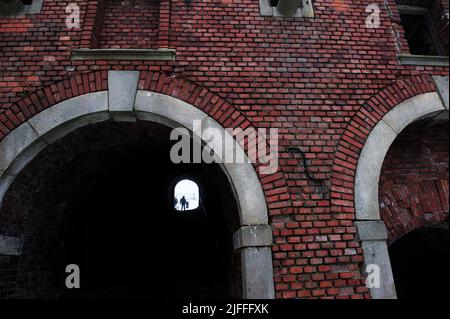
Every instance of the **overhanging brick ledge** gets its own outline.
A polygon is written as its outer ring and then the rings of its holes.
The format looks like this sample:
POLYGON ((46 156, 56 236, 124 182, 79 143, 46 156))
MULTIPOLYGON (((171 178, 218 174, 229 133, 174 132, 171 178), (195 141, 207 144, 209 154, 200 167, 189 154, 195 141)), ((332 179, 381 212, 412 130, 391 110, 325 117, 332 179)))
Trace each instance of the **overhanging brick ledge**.
POLYGON ((406 65, 427 66, 449 66, 449 57, 447 56, 432 56, 422 55, 402 54, 398 54, 397 56, 398 62, 399 60, 400 65, 406 65))
POLYGON ((175 60, 176 56, 176 49, 89 49, 83 48, 81 49, 74 49, 72 52, 71 59, 74 60, 155 60, 168 61, 175 60))

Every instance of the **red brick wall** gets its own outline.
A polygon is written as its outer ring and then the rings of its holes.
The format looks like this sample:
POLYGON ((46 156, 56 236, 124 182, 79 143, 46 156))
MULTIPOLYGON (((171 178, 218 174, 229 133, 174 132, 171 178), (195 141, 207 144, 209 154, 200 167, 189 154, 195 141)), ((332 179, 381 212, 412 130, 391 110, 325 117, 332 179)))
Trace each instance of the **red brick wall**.
MULTIPOLYGON (((258 0, 203 0, 185 4, 183 0, 161 0, 160 26, 156 43, 143 32, 111 35, 121 29, 107 31, 108 19, 99 27, 95 20, 98 15, 96 1, 84 0, 71 1, 80 5, 82 29, 67 30, 65 26, 65 7, 69 1, 45 0, 42 14, 17 18, 0 18, 0 140, 32 114, 68 97, 105 88, 106 69, 142 70, 140 85, 156 88, 168 94, 191 101, 211 114, 220 109, 221 123, 280 128, 280 173, 262 178, 275 238, 274 261, 277 298, 306 297, 369 298, 360 269, 363 261, 360 244, 355 237, 353 198, 353 180, 358 154, 371 127, 387 110, 408 97, 435 90, 429 75, 448 75, 448 67, 420 67, 399 65, 396 58, 400 45, 407 43, 395 24, 398 16, 394 0, 389 0, 386 11, 385 0, 340 1, 350 9, 342 11, 332 0, 314 0, 315 18, 260 17, 258 0), (129 45, 137 34, 142 36, 136 45, 174 48, 177 52, 176 61, 71 61, 70 56, 73 48, 121 44, 129 45), (321 185, 311 181, 305 176, 300 159, 286 152, 286 146, 297 146, 304 149, 313 177, 325 179, 321 185), (365 29, 366 5, 378 3, 381 9, 381 28, 365 29), (100 34, 108 37, 98 39, 100 34)), ((137 18, 149 15, 134 10, 129 15, 137 18)))
POLYGON ((381 215, 387 226, 389 233, 389 242, 393 241, 413 230, 429 223, 444 221, 448 218, 449 206, 449 190, 448 186, 449 172, 448 140, 449 136, 448 121, 441 121, 427 125, 422 121, 411 125, 400 134, 390 149, 384 162, 380 179, 380 199, 381 215))
POLYGON ((101 28, 101 37, 100 48, 155 48, 156 42, 158 36, 159 16, 159 0, 129 0, 125 1, 119 0, 104 0, 104 5, 103 22, 101 28))

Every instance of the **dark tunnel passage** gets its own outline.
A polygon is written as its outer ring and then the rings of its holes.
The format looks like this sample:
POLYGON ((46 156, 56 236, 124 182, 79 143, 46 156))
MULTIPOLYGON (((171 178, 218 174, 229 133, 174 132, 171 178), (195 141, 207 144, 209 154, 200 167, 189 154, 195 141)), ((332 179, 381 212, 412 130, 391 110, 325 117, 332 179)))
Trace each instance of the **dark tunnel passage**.
POLYGON ((169 156, 171 146, 176 142, 169 140, 170 129, 162 125, 148 122, 125 123, 106 122, 78 129, 43 151, 23 170, 7 194, 0 216, 1 232, 24 237, 23 255, 11 259, 11 278, 2 278, 16 283, 3 297, 41 298, 146 298, 159 299, 218 298, 241 297, 240 261, 232 247, 232 235, 239 225, 237 206, 228 178, 217 164, 173 164, 169 156), (201 204, 196 210, 178 211, 173 206, 173 189, 179 178, 187 178, 198 184, 201 204), (76 263, 80 268, 81 289, 67 289, 65 285, 65 266, 76 263))
POLYGON ((450 294, 448 290, 449 284, 449 236, 448 221, 440 225, 423 227, 415 230, 402 237, 393 243, 389 248, 389 252, 397 293, 398 299, 448 299, 450 294))

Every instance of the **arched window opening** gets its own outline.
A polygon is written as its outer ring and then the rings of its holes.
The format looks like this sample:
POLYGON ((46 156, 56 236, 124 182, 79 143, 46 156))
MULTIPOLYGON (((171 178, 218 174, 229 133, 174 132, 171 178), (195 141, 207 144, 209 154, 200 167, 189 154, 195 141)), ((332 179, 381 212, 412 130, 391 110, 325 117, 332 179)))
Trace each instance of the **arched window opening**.
POLYGON ((179 211, 191 211, 197 209, 199 206, 200 201, 199 198, 199 189, 198 185, 194 182, 187 179, 183 179, 177 183, 174 189, 174 208, 179 211))

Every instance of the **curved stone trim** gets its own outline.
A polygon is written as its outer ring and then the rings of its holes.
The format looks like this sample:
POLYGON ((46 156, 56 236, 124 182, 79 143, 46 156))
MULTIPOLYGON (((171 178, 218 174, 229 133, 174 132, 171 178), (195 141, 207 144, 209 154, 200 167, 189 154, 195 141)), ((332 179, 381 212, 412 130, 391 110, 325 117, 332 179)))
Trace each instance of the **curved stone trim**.
MULTIPOLYGON (((153 121, 173 127, 183 126, 193 131, 193 120, 200 120, 202 124, 212 126, 218 129, 224 134, 230 134, 217 122, 199 109, 188 103, 176 98, 164 94, 148 91, 138 90, 136 73, 113 71, 109 73, 108 84, 109 90, 86 94, 65 100, 50 107, 31 117, 7 135, 0 143, 0 207, 7 191, 18 173, 42 150, 49 144, 53 143, 78 128, 86 125, 111 119, 119 121, 126 120, 144 120, 153 121)), ((252 163, 242 164, 230 164, 226 163, 221 165, 227 175, 234 190, 238 203, 241 226, 266 226, 266 233, 269 228, 266 202, 262 187, 252 163)), ((265 298, 274 298, 274 289, 271 247, 261 247, 254 241, 254 245, 241 249, 242 260, 244 297, 252 299, 265 298)), ((240 152, 245 152, 238 146, 240 152)))
MULTIPOLYGON (((231 135, 217 122, 202 111, 185 102, 163 94, 140 90, 137 93, 134 111, 137 118, 141 120, 155 121, 173 127, 173 123, 178 123, 192 131, 198 136, 199 132, 196 132, 192 122, 195 120, 201 122, 202 126, 215 128, 219 130, 230 139, 232 139, 231 135)), ((241 214, 241 225, 263 225, 268 223, 267 210, 264 194, 255 170, 251 164, 237 164, 223 163, 224 170, 228 176, 237 196, 241 214)), ((245 153, 239 145, 237 151, 240 153, 245 153)))
POLYGON ((370 133, 362 149, 358 162, 356 172, 354 194, 356 219, 358 220, 355 224, 361 241, 366 265, 375 264, 380 268, 381 282, 380 288, 371 288, 371 296, 375 299, 396 299, 395 285, 391 267, 387 244, 387 234, 384 222, 380 218, 378 198, 379 180, 382 166, 386 155, 391 145, 404 128, 414 121, 429 114, 445 111, 446 108, 437 92, 421 94, 406 100, 392 109, 378 122, 370 133))
POLYGON ((385 157, 391 145, 398 135, 404 128, 415 120, 427 114, 440 111, 446 111, 437 93, 426 93, 407 100, 403 102, 386 114, 377 124, 370 134, 364 146, 359 159, 356 172, 355 185, 355 202, 356 218, 359 220, 379 220, 380 218, 378 199, 378 184, 382 166, 385 157))
MULTIPOLYGON (((254 126, 250 120, 230 103, 218 95, 192 81, 175 77, 160 71, 128 71, 102 70, 77 75, 49 85, 40 89, 17 101, 9 111, 4 113, 5 116, 0 119, 0 142, 16 128, 38 113, 63 101, 85 94, 105 91, 109 94, 109 89, 114 83, 112 74, 126 72, 133 74, 139 74, 138 89, 144 91, 148 91, 170 96, 194 106, 207 114, 223 127, 240 128, 245 129, 254 126)), ((276 191, 285 200, 268 203, 268 210, 274 215, 293 211, 291 194, 289 193, 285 173, 281 170, 267 178, 263 177, 265 168, 256 162, 255 166, 264 191, 267 197, 269 192, 276 191)), ((113 112, 108 112, 92 114, 93 122, 98 121, 97 117, 105 117, 112 118, 117 121, 136 121, 137 117, 130 111, 123 112, 117 110, 113 112)))
POLYGON ((436 92, 436 84, 432 77, 428 75, 422 75, 405 79, 397 80, 374 95, 364 104, 352 118, 342 135, 336 150, 335 157, 332 167, 331 186, 331 203, 334 211, 343 212, 353 212, 353 207, 354 181, 359 157, 368 136, 375 126, 383 117, 387 113, 396 106, 409 99, 425 93, 436 92))

